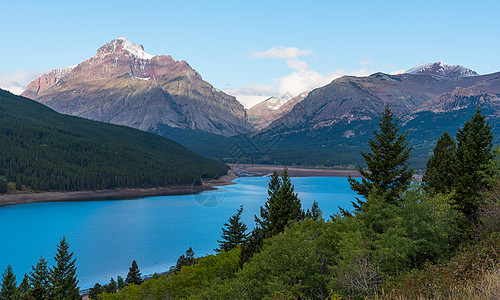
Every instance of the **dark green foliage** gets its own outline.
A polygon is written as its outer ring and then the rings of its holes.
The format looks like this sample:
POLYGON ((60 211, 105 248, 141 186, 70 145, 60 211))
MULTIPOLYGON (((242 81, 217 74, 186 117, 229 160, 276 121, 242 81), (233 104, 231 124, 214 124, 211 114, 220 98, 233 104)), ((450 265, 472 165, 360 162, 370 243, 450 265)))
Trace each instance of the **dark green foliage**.
POLYGON ((47 265, 47 261, 41 256, 38 262, 37 261, 36 267, 32 266, 32 270, 30 273, 29 281, 30 285, 30 293, 29 291, 30 296, 36 299, 45 299, 49 297, 51 289, 50 282, 50 274, 47 265))
POLYGON ((0 176, 0 194, 3 193, 7 193, 8 189, 8 182, 5 176, 0 176))
POLYGON ((301 207, 301 203, 298 196, 295 192, 289 176, 287 167, 285 167, 280 178, 275 170, 272 175, 269 183, 268 192, 269 197, 264 205, 260 207, 260 218, 255 216, 256 227, 252 232, 247 241, 243 246, 241 252, 241 264, 245 263, 252 255, 260 251, 264 239, 271 237, 283 231, 288 224, 304 219, 305 215, 301 207))
MULTIPOLYGON (((384 197, 386 202, 396 204, 401 193, 407 189, 414 173, 412 169, 409 169, 408 164, 412 148, 408 146, 407 137, 407 133, 399 134, 398 120, 394 118, 393 114, 388 106, 379 122, 380 131, 372 131, 376 139, 370 139, 368 143, 372 153, 361 152, 367 166, 367 170, 365 170, 358 165, 358 170, 363 177, 360 183, 349 176, 348 180, 353 191, 366 198, 374 191, 379 195, 384 197)), ((364 200, 358 199, 358 203, 352 203, 357 210, 363 210, 367 204, 364 200)))
POLYGON ((174 272, 179 272, 183 266, 190 266, 196 264, 196 260, 194 257, 194 252, 191 247, 186 251, 185 256, 183 253, 178 259, 176 265, 174 269, 174 272))
POLYGON ((124 279, 119 274, 117 277, 117 289, 119 290, 123 289, 126 285, 124 279))
POLYGON ((117 282, 113 279, 115 278, 111 277, 110 282, 106 285, 104 287, 105 292, 110 293, 115 293, 117 290, 117 282))
POLYGON ((0 293, 0 300, 17 300, 19 297, 17 286, 16 278, 15 274, 14 274, 11 266, 9 265, 5 270, 3 274, 2 275, 2 281, 0 293))
POLYGON ((142 283, 141 273, 136 261, 134 259, 126 277, 125 283, 128 285, 132 284, 139 285, 142 283))
POLYGON ((452 191, 456 174, 456 162, 455 158, 456 144, 453 138, 446 131, 437 142, 433 152, 433 156, 430 157, 427 163, 427 167, 422 179, 422 181, 426 183, 425 187, 426 191, 432 194, 440 193, 444 194, 449 193, 452 191))
POLYGON ((467 121, 462 129, 458 131, 456 138, 457 142, 456 159, 456 173, 454 186, 457 193, 456 197, 457 203, 462 211, 470 220, 474 220, 478 205, 481 190, 489 185, 488 178, 494 175, 491 166, 493 158, 493 134, 488 121, 487 123, 485 117, 481 112, 479 106, 471 119, 467 121))
POLYGON ((103 291, 102 286, 98 283, 96 283, 93 288, 92 287, 89 291, 89 298, 92 299, 98 299, 98 295, 102 293, 103 291))
POLYGON ((25 274, 22 281, 19 286, 18 288, 18 292, 20 297, 20 299, 30 299, 29 293, 30 289, 30 287, 29 278, 27 274, 25 274))
POLYGON ((275 171, 274 172, 269 183, 268 193, 269 197, 267 201, 260 211, 260 218, 255 217, 257 225, 264 231, 264 237, 269 237, 283 231, 287 225, 291 222, 297 221, 303 218, 303 212, 301 208, 301 203, 297 195, 294 191, 294 187, 291 182, 290 178, 288 174, 288 170, 285 166, 280 179, 275 171))
POLYGON ((306 218, 312 219, 317 221, 321 219, 322 219, 322 215, 323 213, 318 204, 315 200, 312 205, 311 210, 308 209, 306 213, 305 214, 306 218))
POLYGON ((67 191, 78 190, 110 189, 120 187, 152 187, 174 185, 186 185, 201 184, 201 177, 214 178, 226 173, 228 167, 217 162, 200 156, 172 141, 153 134, 126 127, 92 121, 60 114, 40 104, 25 98, 15 96, 0 89, 0 174, 4 175, 9 182, 16 182, 17 187, 25 185, 38 191, 57 190, 67 191))
POLYGON ((69 252, 69 245, 67 242, 65 237, 63 237, 58 246, 56 254, 54 258, 55 264, 50 271, 50 281, 52 286, 51 293, 55 299, 65 299, 69 300, 74 299, 82 299, 79 294, 78 281, 76 277, 76 268, 75 263, 76 259, 73 259, 73 252, 69 252))
POLYGON ((228 221, 229 222, 224 224, 225 228, 222 228, 223 233, 221 237, 223 241, 218 241, 219 245, 219 249, 215 249, 216 252, 227 251, 231 250, 237 246, 245 243, 248 236, 246 232, 247 228, 245 224, 241 222, 241 215, 243 211, 243 205, 241 205, 236 214, 231 217, 228 221))
POLYGON ((330 293, 327 286, 329 279, 329 267, 336 252, 335 244, 338 240, 338 234, 333 230, 332 224, 307 219, 302 222, 296 223, 281 233, 265 241, 262 250, 251 259, 237 275, 236 280, 227 283, 228 292, 223 298, 228 299, 238 298, 243 299, 262 299, 273 298, 282 299, 324 299, 330 293))

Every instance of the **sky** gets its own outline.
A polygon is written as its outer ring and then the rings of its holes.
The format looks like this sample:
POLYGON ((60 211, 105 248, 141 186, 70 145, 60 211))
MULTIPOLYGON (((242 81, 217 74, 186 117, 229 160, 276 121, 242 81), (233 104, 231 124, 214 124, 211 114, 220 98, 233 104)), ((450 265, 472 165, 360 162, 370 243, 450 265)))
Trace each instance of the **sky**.
POLYGON ((426 1, 332 1, 258 1, 167 1, 92 1, 27 1, 4 1, 0 7, 0 87, 16 93, 22 92, 29 82, 45 72, 74 65, 94 55, 99 47, 118 37, 124 37, 143 46, 146 52, 155 55, 171 55, 174 59, 187 61, 203 78, 215 87, 235 96, 247 107, 273 96, 290 98, 304 91, 320 87, 343 75, 365 76, 377 72, 387 73, 408 69, 421 63, 442 61, 454 65, 463 65, 481 74, 486 74, 500 71, 500 23, 498 19, 500 0, 484 1, 426 1))

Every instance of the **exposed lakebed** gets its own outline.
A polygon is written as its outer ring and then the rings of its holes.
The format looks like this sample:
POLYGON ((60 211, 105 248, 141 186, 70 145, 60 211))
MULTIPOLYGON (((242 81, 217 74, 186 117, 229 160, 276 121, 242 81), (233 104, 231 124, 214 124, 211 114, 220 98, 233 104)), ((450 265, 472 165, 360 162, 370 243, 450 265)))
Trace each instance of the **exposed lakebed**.
MULTIPOLYGON (((40 256, 44 256, 52 266, 56 247, 61 237, 65 235, 76 258, 77 272, 80 288, 89 288, 97 282, 102 284, 109 282, 110 277, 118 275, 125 277, 132 260, 136 259, 143 274, 167 271, 188 248, 192 247, 196 256, 214 253, 213 249, 218 246, 217 239, 220 239, 221 228, 230 216, 234 214, 240 205, 244 204, 243 221, 252 229, 254 225, 254 216, 267 199, 268 177, 242 177, 234 180, 237 184, 217 187, 218 189, 193 195, 150 197, 139 199, 116 201, 58 202, 36 203, 0 207, 0 238, 2 242, 2 251, 0 251, 0 267, 3 271, 9 263, 13 266, 19 283, 25 273, 29 272, 40 256)), ((348 209, 352 208, 351 201, 355 200, 355 193, 351 191, 345 177, 298 177, 292 179, 304 209, 309 208, 316 199, 326 218, 338 211, 338 206, 348 209)))

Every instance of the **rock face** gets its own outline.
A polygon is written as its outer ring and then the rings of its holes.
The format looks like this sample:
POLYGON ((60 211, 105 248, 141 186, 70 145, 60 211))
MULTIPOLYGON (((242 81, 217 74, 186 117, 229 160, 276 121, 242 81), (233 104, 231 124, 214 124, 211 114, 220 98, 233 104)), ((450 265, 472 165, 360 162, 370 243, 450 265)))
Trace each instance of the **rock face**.
POLYGON ((172 57, 163 55, 155 56, 145 53, 142 46, 129 41, 125 37, 114 40, 98 49, 96 55, 75 66, 61 70, 54 70, 33 81, 22 95, 44 104, 59 112, 95 120, 123 125, 154 132, 160 124, 176 128, 184 128, 200 130, 226 136, 230 136, 249 132, 251 127, 248 121, 244 107, 233 97, 222 92, 203 80, 201 76, 184 61, 176 61, 172 57))
POLYGON ((304 92, 291 99, 287 100, 276 97, 272 97, 248 109, 249 120, 253 126, 255 130, 259 131, 265 128, 271 124, 274 120, 278 119, 286 114, 291 111, 294 106, 301 101, 307 96, 309 92, 304 92))

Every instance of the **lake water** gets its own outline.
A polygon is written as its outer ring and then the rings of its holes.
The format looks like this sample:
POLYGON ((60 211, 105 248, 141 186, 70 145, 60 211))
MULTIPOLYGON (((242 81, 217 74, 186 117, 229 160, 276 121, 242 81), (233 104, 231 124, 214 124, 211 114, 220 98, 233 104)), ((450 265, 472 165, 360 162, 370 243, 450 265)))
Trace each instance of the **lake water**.
MULTIPOLYGON (((217 247, 223 225, 236 211, 240 205, 245 205, 242 218, 249 228, 254 227, 254 216, 267 199, 268 177, 245 177, 234 180, 237 184, 220 187, 216 190, 193 195, 153 197, 131 200, 39 203, 0 207, 0 273, 4 271, 8 264, 12 265, 19 283, 41 255, 48 260, 49 266, 54 265, 53 257, 61 237, 65 235, 76 258, 77 272, 80 288, 90 288, 97 282, 104 284, 112 277, 119 275, 125 278, 132 260, 136 260, 143 274, 166 271, 176 263, 177 258, 191 246, 197 256, 214 253, 213 249, 217 247)), ((309 208, 316 199, 326 218, 338 211, 338 206, 351 210, 355 194, 351 191, 346 178, 332 177, 306 177, 291 179, 302 202, 303 208, 309 208)))

